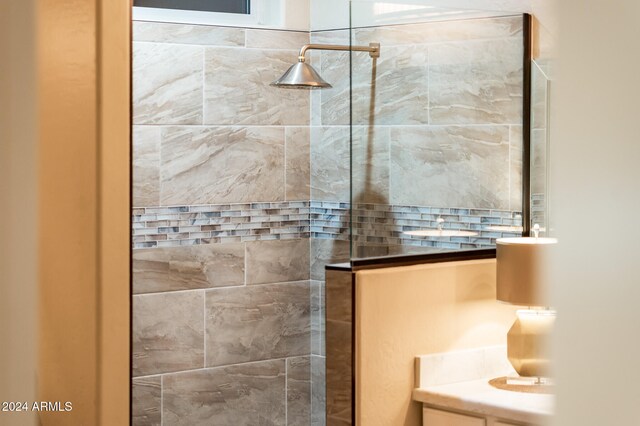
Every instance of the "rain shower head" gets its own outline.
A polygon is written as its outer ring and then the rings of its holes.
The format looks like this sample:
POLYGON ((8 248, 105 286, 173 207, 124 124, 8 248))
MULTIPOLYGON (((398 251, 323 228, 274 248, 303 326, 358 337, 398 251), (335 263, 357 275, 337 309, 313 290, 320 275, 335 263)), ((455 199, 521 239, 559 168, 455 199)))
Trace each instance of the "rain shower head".
POLYGON ((277 80, 270 84, 276 87, 298 89, 311 89, 332 88, 331 84, 325 81, 312 66, 304 62, 304 58, 298 60, 300 61, 292 66, 277 80))
POLYGON ((370 43, 369 46, 352 46, 330 45, 316 44, 304 45, 301 49, 298 58, 298 62, 290 67, 282 76, 271 84, 271 86, 282 88, 307 89, 313 89, 332 88, 331 84, 325 81, 313 67, 305 62, 305 54, 307 50, 328 50, 351 51, 358 51, 369 52, 370 58, 378 58, 380 55, 380 47, 379 43, 370 43))

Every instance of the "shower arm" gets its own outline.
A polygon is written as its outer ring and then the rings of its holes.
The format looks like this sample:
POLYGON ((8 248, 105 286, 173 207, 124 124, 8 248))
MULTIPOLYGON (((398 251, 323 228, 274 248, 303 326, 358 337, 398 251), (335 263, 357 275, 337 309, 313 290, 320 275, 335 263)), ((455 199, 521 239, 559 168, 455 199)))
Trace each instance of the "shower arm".
POLYGON ((307 50, 322 50, 345 51, 350 51, 369 52, 370 58, 378 58, 380 55, 380 43, 369 43, 369 46, 357 46, 341 45, 319 44, 309 44, 302 46, 298 58, 299 62, 305 62, 305 54, 307 50))

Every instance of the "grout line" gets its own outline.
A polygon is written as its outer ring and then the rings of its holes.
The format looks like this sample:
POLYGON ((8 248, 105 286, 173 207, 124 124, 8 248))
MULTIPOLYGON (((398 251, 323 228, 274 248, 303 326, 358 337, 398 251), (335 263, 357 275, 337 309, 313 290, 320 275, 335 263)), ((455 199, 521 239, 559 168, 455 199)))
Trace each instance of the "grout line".
POLYGON ((206 304, 206 291, 203 291, 203 368, 206 368, 207 364, 207 323, 206 319, 207 315, 206 304))
POLYGON ((243 243, 244 257, 243 261, 244 263, 243 286, 245 287, 247 286, 247 282, 248 258, 248 252, 247 243, 245 242, 243 243))
POLYGON ((140 40, 133 40, 134 44, 160 45, 177 46, 188 46, 195 47, 212 48, 230 50, 234 49, 241 50, 267 51, 282 52, 298 52, 299 48, 256 47, 247 47, 243 45, 225 45, 207 44, 185 43, 162 41, 140 40))
POLYGON ((432 121, 431 116, 431 107, 430 103, 431 99, 431 85, 430 81, 431 67, 430 57, 429 52, 430 54, 430 49, 428 46, 426 50, 427 64, 427 123, 431 124, 432 121))
POLYGON ((161 381, 161 395, 160 414, 161 426, 163 426, 164 422, 164 375, 160 375, 161 381))
MULTIPOLYGON (((293 354, 285 357, 275 358, 271 358, 259 360, 242 362, 239 363, 210 366, 202 368, 197 368, 174 371, 162 373, 161 376, 162 377, 169 375, 177 375, 218 369, 222 369, 237 366, 243 366, 261 363, 276 361, 286 361, 290 358, 306 357, 310 357, 310 354, 293 354)), ((134 378, 136 379, 144 378, 152 376, 138 376, 134 378)), ((313 356, 319 356, 318 354, 313 356)))
POLYGON ((312 353, 309 357, 309 396, 310 394, 309 402, 309 406, 310 412, 309 410, 310 422, 313 418, 313 408, 314 410, 313 401, 313 392, 314 388, 313 383, 313 355, 312 353))
POLYGON ((283 199, 287 202, 287 165, 287 146, 288 134, 291 128, 292 127, 284 127, 284 150, 283 155, 284 159, 283 164, 283 183, 284 181, 283 190, 283 199))
MULTIPOLYGON (((258 125, 252 124, 219 124, 215 123, 199 124, 162 124, 140 123, 136 123, 132 126, 139 127, 147 127, 151 128, 155 127, 182 128, 281 128, 292 127, 315 128, 342 128, 347 129, 351 127, 355 129, 365 129, 373 126, 362 124, 358 124, 351 126, 347 124, 326 124, 312 125, 301 123, 275 124, 258 125)), ((439 128, 444 127, 466 127, 470 128, 477 127, 494 127, 521 126, 521 123, 502 122, 504 123, 446 123, 396 124, 376 124, 375 128, 424 128, 435 127, 439 128)))
POLYGON ((508 163, 507 167, 508 173, 508 184, 509 204, 509 208, 511 211, 512 205, 512 169, 511 171, 512 165, 512 127, 510 124, 508 131, 508 163))
POLYGON ((202 51, 202 86, 201 91, 202 89, 202 95, 201 99, 202 101, 201 105, 202 123, 204 126, 205 122, 205 95, 206 73, 206 47, 203 46, 202 51))
POLYGON ((285 400, 284 398, 285 406, 285 425, 289 426, 288 425, 288 385, 289 381, 288 374, 288 359, 285 359, 285 400))

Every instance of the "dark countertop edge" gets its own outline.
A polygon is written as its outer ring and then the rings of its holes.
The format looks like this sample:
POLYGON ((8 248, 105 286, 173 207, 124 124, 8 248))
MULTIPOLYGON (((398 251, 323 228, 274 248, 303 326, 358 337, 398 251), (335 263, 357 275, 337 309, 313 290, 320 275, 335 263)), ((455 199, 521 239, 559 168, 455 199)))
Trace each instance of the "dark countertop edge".
POLYGON ((476 249, 451 252, 392 256, 376 257, 360 259, 354 259, 350 262, 325 265, 325 270, 349 271, 353 272, 363 270, 394 267, 447 262, 473 260, 490 259, 496 257, 496 248, 490 249, 476 249))

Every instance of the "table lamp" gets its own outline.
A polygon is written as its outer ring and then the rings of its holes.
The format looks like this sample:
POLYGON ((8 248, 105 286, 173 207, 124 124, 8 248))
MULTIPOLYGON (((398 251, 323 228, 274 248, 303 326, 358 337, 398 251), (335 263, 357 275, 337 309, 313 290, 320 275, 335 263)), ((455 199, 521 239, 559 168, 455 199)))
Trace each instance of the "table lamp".
POLYGON ((534 384, 549 383, 550 360, 547 341, 552 329, 556 314, 553 310, 549 309, 549 302, 546 297, 545 284, 546 286, 545 260, 557 242, 554 238, 519 237, 497 239, 497 300, 511 304, 528 307, 516 312, 517 318, 507 334, 507 355, 510 362, 520 377, 511 379, 516 384, 534 384))

